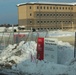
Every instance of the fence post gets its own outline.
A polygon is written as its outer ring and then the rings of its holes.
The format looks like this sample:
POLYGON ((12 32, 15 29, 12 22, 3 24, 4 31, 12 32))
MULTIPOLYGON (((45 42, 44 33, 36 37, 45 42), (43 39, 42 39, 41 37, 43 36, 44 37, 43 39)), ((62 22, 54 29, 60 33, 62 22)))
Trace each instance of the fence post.
POLYGON ((76 31, 75 33, 75 37, 74 48, 74 58, 76 58, 76 31))
POLYGON ((12 44, 14 44, 14 25, 12 23, 12 35, 13 39, 12 40, 12 44))

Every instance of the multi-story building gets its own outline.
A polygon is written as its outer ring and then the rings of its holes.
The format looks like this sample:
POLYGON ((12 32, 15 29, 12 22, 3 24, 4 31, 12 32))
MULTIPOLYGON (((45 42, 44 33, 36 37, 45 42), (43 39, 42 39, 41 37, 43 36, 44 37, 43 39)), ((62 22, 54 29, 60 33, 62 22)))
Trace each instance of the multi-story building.
POLYGON ((76 29, 76 3, 60 3, 46 2, 28 2, 30 3, 25 3, 17 4, 18 10, 18 20, 19 26, 25 26, 27 30, 28 29, 31 29, 31 27, 37 29, 47 29, 51 30, 56 29, 73 29, 71 28, 76 29))

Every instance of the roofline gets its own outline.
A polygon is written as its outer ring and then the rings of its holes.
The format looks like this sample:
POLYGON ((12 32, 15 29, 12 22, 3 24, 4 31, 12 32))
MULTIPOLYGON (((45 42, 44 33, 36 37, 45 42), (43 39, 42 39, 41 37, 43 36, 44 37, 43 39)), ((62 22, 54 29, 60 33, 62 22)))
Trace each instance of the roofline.
POLYGON ((54 5, 73 5, 71 6, 76 5, 76 2, 72 3, 68 3, 56 2, 28 2, 26 3, 21 3, 16 5, 19 6, 26 5, 30 4, 28 5, 33 4, 31 5, 38 4, 48 4, 51 5, 49 4, 54 5))

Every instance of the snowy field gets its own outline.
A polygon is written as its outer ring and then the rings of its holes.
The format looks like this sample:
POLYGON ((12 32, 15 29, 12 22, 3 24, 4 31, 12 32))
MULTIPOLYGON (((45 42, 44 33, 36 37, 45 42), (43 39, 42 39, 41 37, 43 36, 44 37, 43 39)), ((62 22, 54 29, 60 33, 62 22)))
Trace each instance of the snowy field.
MULTIPOLYGON (((74 47, 67 42, 58 41, 57 48, 57 63, 46 61, 48 60, 44 60, 40 61, 36 59, 37 49, 37 43, 34 41, 31 40, 26 42, 25 41, 21 41, 19 44, 15 44, 13 45, 9 44, 5 49, 0 51, 0 73, 3 73, 7 75, 76 75, 76 59, 74 57, 74 47)), ((66 36, 64 37, 69 36, 75 36, 75 33, 73 32, 63 32, 57 31, 59 32, 53 31, 55 32, 43 32, 39 33, 39 36, 42 37, 50 37, 54 36, 59 37, 66 36)), ((33 35, 36 36, 36 34, 33 35)))

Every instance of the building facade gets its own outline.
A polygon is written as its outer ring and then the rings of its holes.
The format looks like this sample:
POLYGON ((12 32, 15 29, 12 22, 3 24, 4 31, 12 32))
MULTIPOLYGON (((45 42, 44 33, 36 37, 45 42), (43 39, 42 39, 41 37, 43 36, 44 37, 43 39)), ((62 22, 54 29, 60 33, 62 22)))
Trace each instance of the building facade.
POLYGON ((28 3, 22 3, 17 5, 18 9, 18 20, 19 26, 25 26, 27 30, 28 29, 31 29, 31 27, 40 30, 38 29, 42 30, 49 29, 49 30, 62 29, 66 29, 64 30, 68 29, 66 30, 71 29, 76 29, 76 3, 56 3, 48 2, 50 3, 46 2, 32 2, 28 3))

